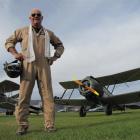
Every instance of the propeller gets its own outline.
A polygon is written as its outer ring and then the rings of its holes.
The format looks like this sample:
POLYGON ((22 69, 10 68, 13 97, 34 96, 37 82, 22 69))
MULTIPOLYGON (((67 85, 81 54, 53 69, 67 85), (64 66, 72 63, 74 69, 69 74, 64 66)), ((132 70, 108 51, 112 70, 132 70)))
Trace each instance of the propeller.
POLYGON ((79 80, 74 80, 74 82, 80 86, 81 86, 87 90, 89 90, 89 91, 97 96, 99 96, 99 93, 94 89, 86 85, 79 80))

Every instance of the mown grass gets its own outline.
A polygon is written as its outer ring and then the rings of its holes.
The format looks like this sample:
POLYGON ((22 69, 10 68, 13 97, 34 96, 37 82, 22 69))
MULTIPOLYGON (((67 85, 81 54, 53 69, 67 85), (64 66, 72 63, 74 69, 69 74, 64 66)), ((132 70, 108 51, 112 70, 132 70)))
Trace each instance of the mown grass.
POLYGON ((30 124, 30 128, 28 134, 24 136, 16 136, 15 134, 17 127, 14 116, 0 116, 0 140, 140 140, 140 110, 128 110, 124 113, 116 112, 114 112, 112 116, 105 116, 104 113, 88 113, 86 117, 82 118, 79 117, 77 113, 70 112, 66 113, 57 113, 56 116, 56 126, 58 130, 57 132, 53 133, 48 133, 43 131, 44 128, 43 123, 43 117, 42 115, 38 116, 33 115, 29 117, 30 124))

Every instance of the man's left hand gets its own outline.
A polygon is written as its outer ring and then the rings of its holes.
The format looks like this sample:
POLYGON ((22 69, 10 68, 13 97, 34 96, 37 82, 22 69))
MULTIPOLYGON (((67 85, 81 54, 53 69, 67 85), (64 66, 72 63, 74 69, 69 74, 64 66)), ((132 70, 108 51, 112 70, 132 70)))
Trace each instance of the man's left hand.
POLYGON ((55 60, 56 62, 57 58, 56 56, 52 56, 54 57, 50 57, 48 61, 49 65, 52 65, 55 60))

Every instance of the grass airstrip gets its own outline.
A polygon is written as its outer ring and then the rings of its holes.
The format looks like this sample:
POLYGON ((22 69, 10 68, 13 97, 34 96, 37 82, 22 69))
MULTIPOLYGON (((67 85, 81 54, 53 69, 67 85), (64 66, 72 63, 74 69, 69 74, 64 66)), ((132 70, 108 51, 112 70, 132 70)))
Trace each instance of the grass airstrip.
POLYGON ((14 116, 10 116, 0 115, 0 140, 140 140, 140 110, 125 110, 127 111, 123 113, 117 112, 113 112, 113 116, 107 116, 102 112, 93 112, 87 113, 87 116, 82 118, 79 117, 77 112, 64 112, 56 113, 56 126, 58 130, 54 133, 50 133, 44 132, 43 121, 43 115, 35 116, 37 115, 30 115, 29 119, 30 123, 30 127, 29 131, 27 135, 21 136, 16 136, 15 134, 17 127, 15 122, 15 118, 14 116))

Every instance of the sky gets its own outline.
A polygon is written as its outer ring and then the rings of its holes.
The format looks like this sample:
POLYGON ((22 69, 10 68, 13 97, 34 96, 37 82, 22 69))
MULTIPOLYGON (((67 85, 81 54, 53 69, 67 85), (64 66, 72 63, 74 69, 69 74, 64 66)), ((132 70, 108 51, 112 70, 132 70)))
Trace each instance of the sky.
MULTIPOLYGON (((52 67, 51 65, 54 96, 61 96, 63 89, 59 84, 60 81, 66 81, 73 80, 74 75, 78 79, 83 79, 88 75, 92 75, 95 77, 101 76, 108 75, 131 69, 140 67, 139 55, 140 49, 140 0, 73 0, 15 0, 0 0, 0 10, 1 8, 0 17, 1 17, 0 28, 0 75, 1 81, 5 79, 9 79, 19 83, 19 78, 11 79, 7 77, 3 70, 3 64, 6 61, 12 61, 13 57, 8 53, 4 47, 5 40, 17 29, 25 26, 29 25, 30 22, 28 18, 30 12, 32 8, 37 8, 41 9, 44 18, 43 22, 43 26, 51 30, 60 38, 63 43, 65 47, 65 51, 62 57, 58 60, 57 60, 52 67)), ((36 86, 35 86, 32 97, 34 99, 40 99, 36 86)), ((20 44, 15 47, 20 51, 20 44)), ((138 84, 134 84, 138 86, 138 84)))

